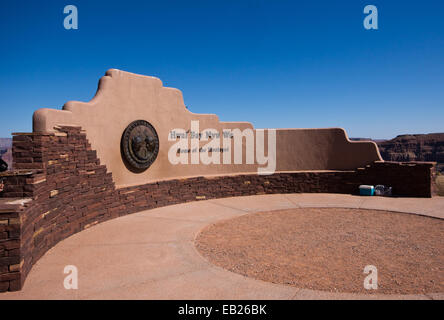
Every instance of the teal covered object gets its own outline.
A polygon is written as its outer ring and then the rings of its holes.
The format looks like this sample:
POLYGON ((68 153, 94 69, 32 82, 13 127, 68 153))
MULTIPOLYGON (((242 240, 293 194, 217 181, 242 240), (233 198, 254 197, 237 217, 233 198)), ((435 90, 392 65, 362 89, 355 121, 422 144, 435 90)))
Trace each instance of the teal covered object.
POLYGON ((360 195, 363 196, 373 196, 375 191, 375 190, 374 186, 366 185, 361 185, 360 187, 359 185, 360 195))

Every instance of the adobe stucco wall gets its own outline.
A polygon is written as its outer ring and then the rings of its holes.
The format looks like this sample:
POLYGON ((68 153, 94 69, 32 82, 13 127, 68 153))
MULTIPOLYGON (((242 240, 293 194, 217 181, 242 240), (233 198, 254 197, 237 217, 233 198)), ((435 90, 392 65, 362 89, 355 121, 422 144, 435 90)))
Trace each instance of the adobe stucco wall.
MULTIPOLYGON (((176 128, 190 130, 191 121, 199 121, 199 131, 211 128, 221 132, 225 129, 254 129, 249 122, 220 122, 216 115, 192 113, 185 108, 181 91, 171 88, 163 87, 161 80, 153 77, 138 75, 118 70, 111 69, 100 79, 98 91, 93 99, 87 103, 73 101, 66 103, 62 110, 48 109, 40 109, 35 112, 33 120, 34 132, 39 133, 55 132, 55 127, 62 125, 74 125, 81 126, 102 162, 113 175, 114 181, 118 187, 132 186, 164 179, 219 174, 248 173, 257 173, 258 164, 233 164, 233 154, 231 164, 211 165, 195 164, 171 164, 168 159, 168 151, 175 142, 167 140, 169 133, 176 128), (159 156, 149 169, 142 173, 135 173, 128 170, 121 158, 120 149, 120 141, 124 130, 134 120, 146 120, 153 125, 159 135, 159 156)), ((323 170, 346 170, 364 166, 381 159, 377 146, 372 142, 351 142, 342 128, 330 129, 277 129, 276 134, 276 171, 323 170)), ((210 141, 200 141, 201 147, 210 141)), ((245 156, 245 140, 242 152, 245 156)))

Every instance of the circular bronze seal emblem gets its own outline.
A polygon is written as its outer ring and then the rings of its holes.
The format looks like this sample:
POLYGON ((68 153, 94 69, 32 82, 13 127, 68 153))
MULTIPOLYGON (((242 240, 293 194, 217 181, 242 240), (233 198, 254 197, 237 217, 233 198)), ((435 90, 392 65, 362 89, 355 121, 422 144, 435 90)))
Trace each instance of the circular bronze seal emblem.
POLYGON ((159 149, 159 141, 157 133, 153 126, 145 120, 138 120, 131 123, 125 130, 122 136, 121 145, 122 155, 127 164, 128 164, 133 168, 137 170, 144 170, 150 167, 157 157, 159 149))

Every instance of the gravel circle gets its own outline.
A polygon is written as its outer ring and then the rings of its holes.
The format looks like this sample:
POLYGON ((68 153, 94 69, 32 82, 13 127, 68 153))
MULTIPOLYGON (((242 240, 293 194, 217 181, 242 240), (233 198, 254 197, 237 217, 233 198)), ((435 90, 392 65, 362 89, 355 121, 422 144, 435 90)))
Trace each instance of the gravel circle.
POLYGON ((409 294, 439 293, 444 292, 444 220, 410 214, 373 210, 334 208, 299 208, 293 209, 247 214, 233 219, 222 221, 206 227, 196 236, 195 245, 198 251, 212 263, 233 272, 260 280, 302 288, 334 292, 360 293, 409 294), (377 268, 378 288, 370 290, 364 289, 364 267, 371 264, 377 268))

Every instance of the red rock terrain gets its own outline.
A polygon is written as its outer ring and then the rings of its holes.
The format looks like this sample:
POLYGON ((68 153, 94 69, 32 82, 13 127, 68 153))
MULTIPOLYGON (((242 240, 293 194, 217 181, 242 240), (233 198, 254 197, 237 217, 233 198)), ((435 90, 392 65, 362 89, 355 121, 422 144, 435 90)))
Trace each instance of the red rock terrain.
POLYGON ((12 154, 12 148, 8 148, 4 154, 3 153, 2 158, 8 165, 8 170, 11 170, 12 168, 12 159, 13 161, 12 154))
POLYGON ((444 133, 433 133, 431 134, 400 135, 391 140, 381 141, 376 141, 379 147, 380 153, 384 160, 389 161, 428 161, 437 162, 439 170, 442 172, 444 168, 444 133))
POLYGON ((11 169, 12 167, 12 139, 8 138, 0 138, 0 155, 3 160, 8 164, 8 168, 11 169))

